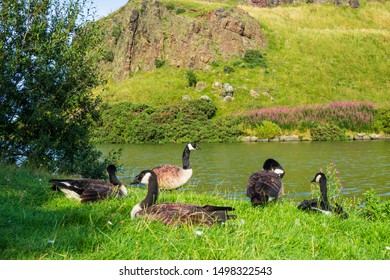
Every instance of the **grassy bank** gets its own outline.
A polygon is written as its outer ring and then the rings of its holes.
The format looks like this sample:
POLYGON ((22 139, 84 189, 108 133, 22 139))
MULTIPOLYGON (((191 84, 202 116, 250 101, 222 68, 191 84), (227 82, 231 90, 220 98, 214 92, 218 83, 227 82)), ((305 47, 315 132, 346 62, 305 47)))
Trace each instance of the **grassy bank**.
POLYGON ((360 202, 350 201, 348 209, 351 218, 344 220, 337 217, 314 215, 298 211, 294 203, 285 201, 262 208, 253 208, 247 200, 229 200, 219 197, 195 194, 188 191, 162 192, 160 201, 176 201, 201 204, 231 205, 235 207, 238 218, 225 224, 209 228, 190 226, 169 228, 157 222, 149 222, 142 220, 131 220, 129 214, 132 207, 145 196, 145 189, 129 188, 129 197, 121 200, 113 200, 84 205, 66 199, 62 194, 52 192, 48 182, 49 174, 1 165, 0 174, 1 203, 0 208, 0 259, 202 259, 371 259, 390 259, 390 238, 388 234, 390 223, 388 218, 368 218, 355 206, 360 202))

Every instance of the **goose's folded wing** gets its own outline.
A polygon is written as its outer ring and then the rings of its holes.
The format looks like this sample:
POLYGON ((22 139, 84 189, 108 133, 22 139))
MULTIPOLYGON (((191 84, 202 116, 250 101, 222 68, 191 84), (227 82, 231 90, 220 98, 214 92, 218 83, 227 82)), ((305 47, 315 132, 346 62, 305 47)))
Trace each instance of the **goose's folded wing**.
POLYGON ((228 215, 226 211, 235 210, 231 207, 223 207, 207 205, 203 207, 191 204, 173 203, 160 203, 148 207, 145 211, 149 218, 153 220, 159 220, 168 225, 189 224, 195 224, 193 225, 202 224, 208 226, 210 226, 216 222, 220 222, 235 218, 235 215, 228 215))
POLYGON ((266 195, 272 197, 278 197, 283 194, 283 185, 279 175, 271 171, 261 171, 255 173, 251 175, 248 181, 247 188, 247 194, 249 197, 253 197, 257 195, 266 195))
POLYGON ((109 186, 105 185, 94 185, 96 186, 91 186, 83 191, 84 192, 80 195, 81 201, 82 202, 89 202, 106 199, 108 197, 113 195, 115 191, 114 189, 109 186))
POLYGON ((318 200, 316 199, 312 199, 310 200, 305 200, 300 203, 297 208, 303 210, 309 210, 313 208, 317 208, 318 206, 318 200))
POLYGON ((101 180, 91 179, 52 179, 48 181, 53 184, 51 188, 53 189, 51 190, 59 190, 62 188, 68 189, 69 190, 75 192, 80 195, 84 192, 83 191, 90 187, 92 185, 100 185, 105 183, 105 182, 101 180))

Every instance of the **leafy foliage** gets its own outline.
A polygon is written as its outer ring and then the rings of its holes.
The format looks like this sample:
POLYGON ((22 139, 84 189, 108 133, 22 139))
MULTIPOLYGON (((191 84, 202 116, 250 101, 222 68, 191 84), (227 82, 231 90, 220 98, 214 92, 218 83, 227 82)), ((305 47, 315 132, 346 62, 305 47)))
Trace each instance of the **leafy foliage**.
POLYGON ((160 68, 165 64, 165 60, 161 60, 157 59, 154 61, 154 63, 156 67, 156 68, 160 68))
POLYGON ((263 139, 271 139, 276 137, 277 136, 281 135, 281 129, 278 125, 273 123, 269 121, 263 121, 259 126, 258 124, 255 128, 255 131, 257 136, 263 139))
POLYGON ((235 71, 233 67, 227 65, 225 66, 224 67, 224 73, 228 73, 227 74, 231 73, 235 71))
POLYGON ((264 68, 267 68, 267 64, 265 56, 258 50, 247 50, 244 55, 243 59, 244 61, 248 66, 249 67, 253 67, 260 66, 264 68))
POLYGON ((238 136, 240 135, 239 122, 238 118, 226 119, 215 119, 217 109, 213 103, 207 100, 199 99, 201 100, 187 101, 168 106, 151 107, 146 105, 140 105, 128 103, 122 103, 115 105, 103 107, 102 122, 97 125, 94 134, 96 143, 163 143, 197 141, 218 142, 228 142, 237 141, 238 136))
POLYGON ((336 125, 320 124, 319 124, 310 129, 310 132, 313 140, 316 141, 343 141, 347 140, 347 138, 345 134, 345 129, 342 129, 336 125))
POLYGON ((193 70, 189 70, 186 72, 186 76, 188 81, 188 85, 191 87, 195 87, 197 83, 197 79, 196 75, 193 70))
POLYGON ((375 113, 375 119, 374 126, 377 131, 382 131, 387 134, 390 134, 390 108, 379 108, 381 109, 377 109, 375 113))
POLYGON ((97 65, 99 54, 97 48, 100 42, 99 29, 94 22, 90 22, 89 14, 82 14, 85 2, 81 1, 70 1, 66 3, 56 0, 46 1, 27 0, 23 1, 0 1, 1 20, 0 25, 0 61, 0 109, 2 113, 0 117, 0 139, 1 161, 11 163, 26 163, 51 170, 87 175, 91 166, 104 170, 105 163, 98 162, 100 155, 89 142, 89 128, 99 118, 98 109, 100 100, 92 96, 91 90, 100 83, 97 65))
POLYGON ((374 190, 370 190, 372 191, 367 191, 365 194, 366 197, 365 202, 360 211, 360 214, 370 220, 385 220, 389 218, 390 218, 390 201, 381 201, 380 197, 378 196, 374 190))

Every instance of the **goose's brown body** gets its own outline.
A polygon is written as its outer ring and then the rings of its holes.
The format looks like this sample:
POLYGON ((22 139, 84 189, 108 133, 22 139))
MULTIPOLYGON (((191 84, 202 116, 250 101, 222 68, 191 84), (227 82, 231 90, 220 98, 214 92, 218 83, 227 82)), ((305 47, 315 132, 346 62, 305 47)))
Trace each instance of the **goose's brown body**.
POLYGON ((247 195, 251 200, 251 202, 255 205, 263 204, 268 202, 270 197, 274 198, 278 198, 284 194, 284 188, 280 176, 272 171, 263 170, 252 174, 248 180, 247 189, 247 195))
POLYGON ((276 199, 283 195, 284 195, 284 188, 281 179, 284 175, 284 171, 278 162, 272 159, 267 159, 263 166, 263 170, 253 173, 249 178, 247 184, 246 192, 251 201, 254 206, 267 203, 271 198, 276 199))
POLYGON ((136 215, 146 217, 150 220, 158 220, 162 222, 167 225, 171 225, 173 226, 182 224, 195 225, 203 225, 210 226, 218 222, 223 222, 229 219, 235 218, 235 215, 228 215, 226 211, 235 210, 230 207, 221 207, 209 205, 204 206, 200 206, 191 204, 177 203, 159 203, 150 206, 144 209, 136 215))
POLYGON ((179 166, 169 165, 162 165, 152 169, 156 174, 158 178, 158 184, 160 188, 161 189, 165 189, 169 190, 176 189, 188 182, 191 177, 193 173, 193 172, 192 168, 188 169, 183 169, 183 168, 179 166))
POLYGON ((158 193, 158 188, 157 175, 151 170, 144 170, 136 178, 133 183, 137 184, 142 183, 148 185, 148 192, 145 199, 133 207, 131 214, 131 218, 142 217, 151 220, 158 220, 164 223, 164 224, 174 226, 182 224, 193 225, 200 225, 210 226, 216 223, 236 218, 236 215, 229 215, 227 211, 233 211, 234 208, 227 206, 215 206, 211 205, 201 206, 190 204, 172 202, 162 203, 157 203, 158 193))
POLYGON ((174 165, 167 164, 161 165, 151 169, 157 174, 158 178, 158 185, 160 189, 172 190, 178 188, 182 186, 188 182, 192 176, 193 172, 189 159, 191 150, 200 150, 200 147, 196 143, 193 142, 186 144, 186 145, 183 151, 182 158, 182 167, 174 165))
POLYGON ((49 182, 53 184, 52 189, 63 192, 68 198, 77 200, 84 203, 87 202, 91 202, 105 199, 111 197, 117 197, 115 196, 123 197, 127 195, 127 191, 125 187, 118 179, 115 173, 117 168, 113 165, 111 165, 106 169, 109 174, 110 183, 103 180, 91 179, 51 179, 49 182))

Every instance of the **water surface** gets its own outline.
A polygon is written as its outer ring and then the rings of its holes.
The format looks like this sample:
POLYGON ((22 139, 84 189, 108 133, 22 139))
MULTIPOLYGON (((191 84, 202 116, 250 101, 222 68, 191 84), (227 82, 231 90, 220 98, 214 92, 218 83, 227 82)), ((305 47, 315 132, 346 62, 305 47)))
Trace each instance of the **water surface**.
MULTIPOLYGON (((261 169, 263 162, 268 158, 275 158, 284 168, 286 173, 283 179, 285 188, 286 198, 299 201, 306 197, 310 190, 310 182, 314 176, 321 168, 326 169, 327 164, 335 163, 344 187, 342 196, 349 196, 362 197, 365 191, 373 189, 381 196, 390 197, 390 164, 389 160, 390 148, 390 141, 353 141, 349 142, 296 142, 266 143, 242 143, 218 144, 198 143, 202 150, 191 152, 190 160, 194 171, 192 179, 181 189, 185 190, 189 189, 204 193, 215 193, 220 195, 233 196, 238 199, 245 198, 246 181, 252 173, 261 169)), ((128 144, 124 145, 99 145, 98 149, 104 152, 120 148, 124 149, 120 163, 123 167, 119 177, 127 184, 142 170, 151 168, 161 164, 169 164, 182 165, 181 158, 185 144, 128 144)))

